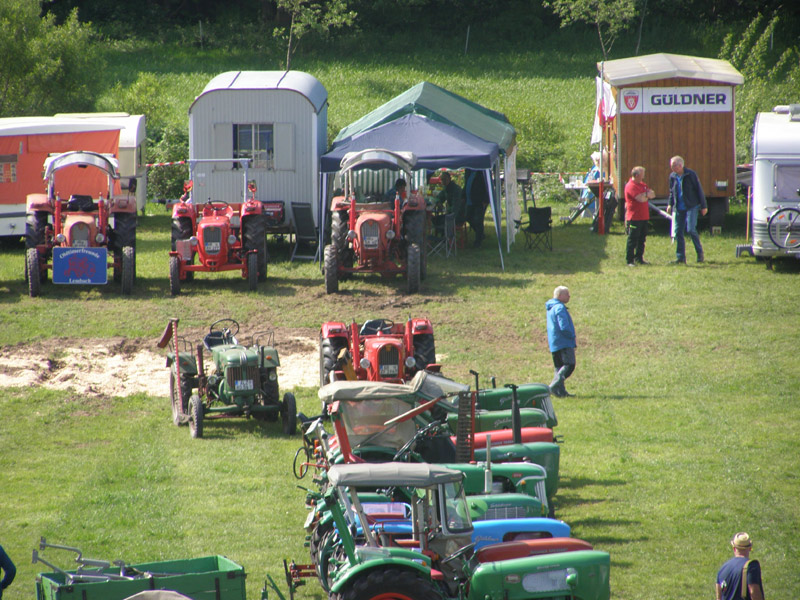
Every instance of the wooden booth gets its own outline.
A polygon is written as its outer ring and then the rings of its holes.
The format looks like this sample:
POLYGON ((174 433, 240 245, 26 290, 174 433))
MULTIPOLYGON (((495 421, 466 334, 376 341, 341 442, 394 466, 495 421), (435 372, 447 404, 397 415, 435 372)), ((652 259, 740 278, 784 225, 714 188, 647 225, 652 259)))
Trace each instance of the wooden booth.
MULTIPOLYGON (((697 172, 708 202, 711 231, 721 229, 730 196, 735 195, 736 175, 734 87, 743 83, 743 77, 728 61, 672 54, 660 53, 597 63, 602 79, 610 85, 617 107, 617 117, 605 122, 602 143, 609 153, 611 181, 615 182, 618 197, 622 200, 624 186, 634 166, 640 165, 646 168, 646 182, 657 192, 653 204, 660 208, 666 207, 669 190, 670 158, 676 155, 683 156, 687 167, 697 172)), ((624 202, 620 201, 620 208, 624 216, 624 202)))

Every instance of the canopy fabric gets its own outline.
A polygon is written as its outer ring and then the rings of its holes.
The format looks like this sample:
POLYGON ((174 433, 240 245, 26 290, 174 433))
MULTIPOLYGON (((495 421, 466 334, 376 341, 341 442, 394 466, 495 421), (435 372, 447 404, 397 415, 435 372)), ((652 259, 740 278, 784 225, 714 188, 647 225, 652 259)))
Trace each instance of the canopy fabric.
POLYGON ((460 482, 464 478, 461 472, 437 465, 425 463, 388 463, 378 464, 363 463, 359 464, 342 464, 332 465, 328 472, 328 480, 332 486, 368 486, 377 488, 395 486, 426 487, 442 483, 460 482))
POLYGON ((505 155, 516 146, 516 131, 503 114, 489 109, 429 82, 421 82, 341 130, 333 142, 334 146, 338 143, 365 131, 394 120, 406 114, 415 114, 427 116, 431 119, 453 125, 469 132, 486 141, 494 142, 505 155))
POLYGON ((383 148, 392 150, 413 152, 417 158, 415 169, 464 168, 479 169, 483 170, 492 168, 499 155, 499 146, 495 143, 486 141, 458 127, 434 120, 418 114, 407 114, 397 119, 359 133, 333 144, 332 149, 320 158, 320 172, 335 172, 339 170, 342 159, 348 153, 374 148, 383 148))
POLYGON ((402 399, 412 399, 416 391, 408 385, 384 382, 360 381, 336 381, 319 388, 318 395, 319 399, 329 404, 338 400, 359 401, 397 398, 402 399))

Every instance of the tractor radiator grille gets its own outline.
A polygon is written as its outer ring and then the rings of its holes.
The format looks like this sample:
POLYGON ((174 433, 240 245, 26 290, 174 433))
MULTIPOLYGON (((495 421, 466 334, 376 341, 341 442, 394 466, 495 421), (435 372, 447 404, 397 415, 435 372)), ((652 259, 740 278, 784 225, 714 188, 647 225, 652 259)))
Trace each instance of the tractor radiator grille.
POLYGON ((399 353, 397 347, 390 345, 386 345, 381 348, 378 353, 379 373, 381 377, 397 377, 399 374, 399 353))
POLYGON ((492 507, 487 510, 484 516, 477 520, 515 519, 520 518, 524 518, 528 516, 524 507, 492 507))
POLYGON ((84 222, 79 222, 74 224, 70 231, 71 243, 73 247, 88 247, 91 245, 90 240, 90 229, 84 222))
POLYGON ((380 240, 380 228, 378 222, 373 220, 367 220, 362 224, 361 231, 361 237, 364 248, 373 250, 378 248, 380 240))
POLYGON ((227 384, 231 390, 236 392, 255 391, 260 389, 260 384, 259 371, 257 366, 247 366, 243 367, 228 367, 226 370, 226 378, 227 384))
POLYGON ((220 227, 208 227, 203 229, 203 241, 206 254, 217 254, 221 251, 222 231, 220 227))

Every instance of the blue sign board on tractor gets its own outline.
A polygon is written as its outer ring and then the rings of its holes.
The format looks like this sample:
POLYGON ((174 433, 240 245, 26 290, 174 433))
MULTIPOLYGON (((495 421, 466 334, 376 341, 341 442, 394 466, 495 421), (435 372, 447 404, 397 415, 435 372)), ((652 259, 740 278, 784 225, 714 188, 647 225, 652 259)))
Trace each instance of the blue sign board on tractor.
POLYGON ((52 275, 54 284, 107 284, 107 249, 103 247, 54 247, 53 252, 53 271, 52 275))

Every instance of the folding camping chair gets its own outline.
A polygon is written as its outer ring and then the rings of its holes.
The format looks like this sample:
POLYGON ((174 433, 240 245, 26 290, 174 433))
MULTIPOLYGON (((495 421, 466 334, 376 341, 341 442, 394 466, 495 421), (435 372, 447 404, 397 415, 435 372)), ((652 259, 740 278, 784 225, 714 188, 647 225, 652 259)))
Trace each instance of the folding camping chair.
POLYGON ((441 215, 443 219, 441 230, 436 232, 432 235, 428 236, 428 257, 444 252, 445 258, 449 258, 451 254, 456 254, 456 235, 455 214, 450 214, 441 215))
POLYGON ((528 208, 528 222, 522 226, 522 230, 525 235, 527 249, 538 250, 544 251, 546 249, 552 251, 552 222, 551 207, 544 207, 538 208, 534 206, 528 208))
POLYGON ((295 244, 290 258, 290 262, 296 258, 310 260, 318 260, 320 253, 317 234, 317 229, 314 223, 313 215, 311 205, 306 203, 299 203, 291 202, 294 224, 295 244), (317 245, 314 254, 298 254, 298 250, 301 245, 308 250, 310 245, 317 245))

